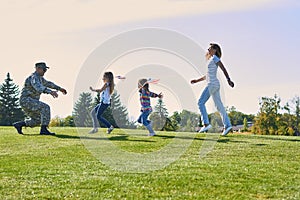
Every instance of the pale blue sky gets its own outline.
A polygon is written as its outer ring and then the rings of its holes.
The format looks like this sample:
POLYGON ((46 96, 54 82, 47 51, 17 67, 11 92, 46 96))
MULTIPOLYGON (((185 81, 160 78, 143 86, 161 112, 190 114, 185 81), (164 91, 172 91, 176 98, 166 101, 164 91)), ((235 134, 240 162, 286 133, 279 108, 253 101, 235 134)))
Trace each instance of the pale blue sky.
MULTIPOLYGON (((257 113, 258 109, 259 98, 263 96, 272 96, 277 93, 282 99, 284 103, 296 95, 300 95, 300 68, 297 63, 298 57, 298 48, 300 45, 300 11, 299 6, 293 6, 292 4, 280 7, 261 8, 256 10, 225 12, 214 14, 204 14, 178 17, 156 20, 141 21, 139 22, 122 24, 119 26, 102 27, 86 30, 79 33, 92 37, 97 34, 109 32, 115 33, 140 27, 160 27, 178 31, 190 37, 205 48, 211 41, 219 43, 223 49, 223 61, 227 68, 232 78, 236 83, 236 88, 232 90, 225 85, 226 106, 235 106, 237 109, 247 113, 257 113)), ((205 85, 199 85, 200 88, 205 85)))
POLYGON ((216 42, 220 44, 223 50, 223 61, 236 85, 235 89, 224 86, 226 101, 227 106, 236 106, 238 110, 248 113, 257 113, 259 96, 273 96, 276 92, 285 102, 296 95, 300 95, 299 84, 300 69, 298 65, 298 48, 300 44, 300 6, 297 0, 283 1, 278 0, 250 1, 243 1, 247 6, 233 4, 235 0, 231 0, 227 8, 225 3, 221 5, 216 1, 209 1, 216 4, 205 9, 201 9, 206 1, 181 1, 179 7, 173 5, 177 2, 160 0, 146 6, 136 0, 136 15, 132 10, 132 4, 122 3, 119 9, 104 1, 89 1, 85 4, 81 1, 68 1, 61 3, 50 1, 41 4, 31 0, 31 4, 21 3, 2 3, 1 18, 2 29, 1 46, 2 58, 0 62, 0 80, 4 79, 7 72, 11 72, 12 76, 17 84, 22 85, 27 75, 32 72, 34 63, 39 60, 45 60, 52 67, 45 77, 67 88, 71 93, 67 96, 54 100, 48 96, 42 99, 52 105, 52 115, 66 116, 71 113, 73 105, 73 89, 77 74, 83 62, 94 49, 104 41, 111 36, 134 28, 151 27, 160 27, 177 31, 188 36, 205 48, 211 42, 216 42), (160 2, 162 4, 160 10, 156 9, 160 2), (69 11, 65 12, 68 7, 69 11))

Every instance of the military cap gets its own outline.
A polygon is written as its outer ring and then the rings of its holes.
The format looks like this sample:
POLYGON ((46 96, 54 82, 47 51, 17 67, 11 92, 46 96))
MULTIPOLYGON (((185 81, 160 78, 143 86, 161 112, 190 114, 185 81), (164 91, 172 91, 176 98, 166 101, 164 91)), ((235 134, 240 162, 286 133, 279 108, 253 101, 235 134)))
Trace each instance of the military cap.
POLYGON ((49 67, 45 64, 47 63, 41 62, 37 63, 35 65, 36 68, 49 69, 49 67))

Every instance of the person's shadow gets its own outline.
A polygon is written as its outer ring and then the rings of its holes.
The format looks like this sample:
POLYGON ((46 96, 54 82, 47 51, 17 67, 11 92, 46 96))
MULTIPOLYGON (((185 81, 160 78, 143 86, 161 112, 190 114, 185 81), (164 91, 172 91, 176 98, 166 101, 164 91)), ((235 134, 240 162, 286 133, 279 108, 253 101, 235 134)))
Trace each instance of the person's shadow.
POLYGON ((137 139, 128 139, 129 136, 127 135, 119 135, 108 137, 110 138, 99 137, 81 136, 66 135, 62 134, 58 134, 53 136, 58 138, 65 139, 70 139, 93 140, 102 140, 119 141, 128 141, 145 142, 156 142, 151 140, 137 139))

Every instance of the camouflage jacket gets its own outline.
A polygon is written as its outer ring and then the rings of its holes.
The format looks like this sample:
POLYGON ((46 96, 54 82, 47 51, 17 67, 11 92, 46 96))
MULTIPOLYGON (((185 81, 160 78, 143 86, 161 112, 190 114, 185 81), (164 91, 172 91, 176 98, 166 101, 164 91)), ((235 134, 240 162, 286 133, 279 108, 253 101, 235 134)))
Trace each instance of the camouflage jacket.
POLYGON ((41 94, 44 93, 49 94, 53 91, 51 89, 59 90, 62 88, 51 82, 46 80, 36 72, 33 73, 33 74, 28 77, 25 81, 25 82, 24 86, 22 90, 20 99, 28 97, 30 97, 34 99, 38 99, 39 100, 41 94))

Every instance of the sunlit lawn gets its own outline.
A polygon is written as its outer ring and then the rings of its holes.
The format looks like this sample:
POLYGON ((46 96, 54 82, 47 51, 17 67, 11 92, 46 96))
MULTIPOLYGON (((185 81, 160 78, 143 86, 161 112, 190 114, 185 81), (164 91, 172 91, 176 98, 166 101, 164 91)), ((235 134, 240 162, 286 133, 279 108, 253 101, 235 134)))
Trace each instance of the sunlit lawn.
MULTIPOLYGON (((180 132, 178 137, 181 141, 191 140, 191 144, 181 157, 174 162, 161 169, 144 173, 130 172, 115 170, 99 161, 84 145, 75 128, 51 128, 58 134, 54 136, 38 136, 38 128, 24 130, 25 136, 18 135, 12 127, 0 127, 0 199, 300 199, 300 137, 268 136, 242 135, 231 134, 227 137, 221 137, 217 139, 214 148, 201 160, 199 156, 203 142, 207 141, 204 134, 197 134, 195 138, 185 137, 180 138, 180 132)), ((109 138, 115 145, 124 151, 139 153, 155 152, 169 144, 174 140, 174 132, 158 132, 158 136, 148 138, 145 131, 137 130, 123 131, 115 129, 109 138)), ((100 132, 90 137, 90 139, 100 137, 100 132)), ((212 143, 215 139, 210 139, 212 143)), ((88 135, 85 139, 89 139, 88 135)))

